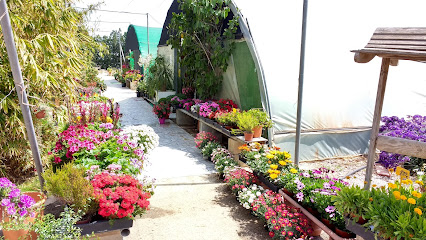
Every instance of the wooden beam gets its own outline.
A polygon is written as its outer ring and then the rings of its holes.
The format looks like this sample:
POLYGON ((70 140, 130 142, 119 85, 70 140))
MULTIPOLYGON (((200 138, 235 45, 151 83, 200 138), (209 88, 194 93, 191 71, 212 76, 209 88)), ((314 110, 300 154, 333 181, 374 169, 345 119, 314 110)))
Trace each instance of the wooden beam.
POLYGON ((405 155, 410 156, 426 159, 426 142, 422 142, 411 140, 393 137, 385 136, 378 136, 377 139, 377 149, 388 152, 392 153, 396 153, 405 155))
POLYGON ((367 63, 371 61, 375 56, 375 54, 366 53, 362 53, 356 52, 354 57, 354 61, 358 63, 367 63))
POLYGON ((381 68, 378 86, 374 115, 373 116, 373 123, 371 132, 369 148, 368 155, 367 169, 365 179, 366 183, 365 186, 365 190, 370 188, 374 162, 375 162, 376 142, 380 126, 380 122, 385 92, 388 73, 390 62, 390 58, 383 58, 381 68))
POLYGON ((390 65, 393 66, 398 66, 399 62, 399 60, 397 59, 391 59, 390 61, 390 65))

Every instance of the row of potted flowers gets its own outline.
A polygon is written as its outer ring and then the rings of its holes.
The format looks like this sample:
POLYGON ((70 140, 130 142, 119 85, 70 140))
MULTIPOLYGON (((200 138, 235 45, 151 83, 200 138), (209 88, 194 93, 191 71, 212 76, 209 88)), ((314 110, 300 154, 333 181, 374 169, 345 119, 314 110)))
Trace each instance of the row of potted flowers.
MULTIPOLYGON (((299 169, 289 161, 290 154, 273 149, 268 149, 259 144, 241 146, 241 155, 252 169, 257 172, 278 189, 282 189, 309 210, 331 228, 339 229, 348 232, 345 218, 349 217, 362 224, 366 229, 374 228, 374 234, 385 239, 422 239, 425 233, 424 224, 426 220, 422 215, 426 205, 422 180, 413 181, 409 179, 389 184, 378 188, 375 184, 370 191, 355 185, 350 186, 347 182, 334 178, 327 176, 334 171, 323 168, 307 171, 299 169)), ((339 235, 344 236, 342 232, 335 230, 339 235)))
POLYGON ((230 152, 218 143, 214 135, 207 132, 200 132, 195 139, 196 147, 200 149, 204 157, 208 158, 215 164, 215 168, 236 196, 241 205, 252 212, 256 216, 263 220, 269 232, 269 236, 273 239, 309 239, 313 234, 313 230, 309 219, 297 208, 284 202, 284 198, 280 195, 259 185, 259 178, 249 169, 245 169, 238 167, 238 163, 235 161, 230 152))
POLYGON ((19 194, 19 189, 5 178, 0 180, 0 194, 3 220, 2 224, 3 232, 7 234, 7 230, 16 230, 17 226, 26 228, 22 234, 27 234, 30 229, 35 236, 34 230, 41 239, 64 239, 72 235, 74 240, 82 232, 77 228, 73 226, 80 218, 99 220, 104 219, 109 220, 127 218, 131 219, 144 213, 149 207, 149 199, 153 193, 153 181, 140 177, 145 163, 149 154, 158 144, 158 138, 153 129, 147 126, 141 126, 123 130, 119 128, 119 104, 113 104, 111 100, 100 96, 86 88, 76 103, 70 106, 70 124, 60 134, 53 150, 49 153, 51 161, 43 175, 45 182, 45 189, 50 196, 56 197, 65 208, 60 217, 48 214, 35 220, 35 214, 38 210, 31 207, 36 203, 32 198, 19 194), (67 228, 54 229, 59 223, 65 224, 67 228), (53 236, 57 238, 48 238, 53 236))
POLYGON ((171 105, 177 108, 182 108, 195 114, 200 117, 216 121, 216 122, 232 132, 232 134, 236 135, 244 133, 246 141, 250 141, 254 138, 257 138, 261 136, 263 128, 268 128, 272 126, 272 122, 267 113, 259 109, 251 109, 247 111, 243 111, 239 110, 237 105, 231 99, 226 99, 203 101, 199 99, 185 98, 181 96, 173 96, 169 101, 160 102, 154 106, 154 112, 158 115, 159 119, 169 115, 170 111, 170 105, 171 105))

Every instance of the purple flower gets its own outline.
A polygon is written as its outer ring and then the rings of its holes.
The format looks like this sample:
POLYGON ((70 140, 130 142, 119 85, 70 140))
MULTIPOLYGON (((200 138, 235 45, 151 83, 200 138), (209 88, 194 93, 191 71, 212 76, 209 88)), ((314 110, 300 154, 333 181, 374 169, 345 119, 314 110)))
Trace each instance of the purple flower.
POLYGON ((324 188, 327 189, 331 187, 330 183, 326 182, 324 182, 323 185, 324 188))
POLYGON ((332 189, 335 191, 340 191, 341 189, 340 188, 335 186, 331 186, 331 190, 332 189))
POLYGON ((332 181, 329 181, 330 186, 331 185, 334 185, 336 183, 332 181))
POLYGON ((9 197, 12 198, 18 197, 20 194, 20 190, 18 188, 14 188, 14 190, 13 188, 9 194, 9 197))
POLYGON ((15 205, 14 203, 10 203, 9 206, 6 207, 7 213, 11 216, 15 214, 16 212, 15 205))
POLYGON ((301 175, 304 177, 309 178, 310 176, 310 174, 306 172, 302 172, 301 175))
POLYGON ((297 198, 299 202, 303 201, 304 196, 303 192, 300 192, 296 194, 296 198, 297 198))
POLYGON ((315 201, 311 196, 310 201, 313 203, 315 203, 315 201))
POLYGON ((325 208, 325 211, 328 213, 333 213, 335 211, 335 207, 333 206, 327 206, 329 207, 325 208))
POLYGON ((9 206, 9 205, 11 202, 9 198, 4 198, 3 200, 2 198, 1 205, 4 206, 9 206))
POLYGON ((132 141, 129 141, 128 144, 132 149, 137 147, 137 143, 132 141))
POLYGON ((20 200, 22 204, 26 207, 24 208, 30 208, 35 204, 35 200, 31 197, 27 195, 24 194, 20 196, 20 200))
POLYGON ((0 188, 14 188, 16 187, 11 181, 6 178, 0 178, 0 188))

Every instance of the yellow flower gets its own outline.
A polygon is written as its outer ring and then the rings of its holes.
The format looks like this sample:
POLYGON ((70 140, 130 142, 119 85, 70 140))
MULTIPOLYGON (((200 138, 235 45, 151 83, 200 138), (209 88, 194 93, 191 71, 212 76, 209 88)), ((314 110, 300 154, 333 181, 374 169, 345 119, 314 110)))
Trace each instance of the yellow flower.
POLYGON ((275 170, 269 169, 266 171, 271 174, 272 172, 273 174, 273 171, 275 170))
POLYGON ((275 179, 279 176, 277 174, 273 173, 274 174, 270 174, 270 178, 273 179, 275 179))
POLYGON ((275 158, 274 157, 274 155, 270 154, 268 154, 265 156, 269 159, 275 158))
POLYGON ((407 202, 413 205, 416 204, 416 200, 412 198, 408 198, 407 202))
POLYGON ((288 163, 292 163, 292 161, 290 160, 284 160, 288 163))
POLYGON ((283 166, 287 165, 288 164, 284 161, 279 161, 279 164, 283 166))
POLYGON ((95 92, 94 97, 98 97, 98 94, 96 93, 95 92))
POLYGON ((279 151, 273 150, 271 151, 269 151, 269 153, 274 155, 278 153, 279 153, 279 151))
POLYGON ((418 180, 414 181, 418 184, 423 186, 424 184, 422 181, 418 180))
MULTIPOLYGON (((401 199, 405 201, 406 199, 407 201, 407 197, 405 195, 401 195, 401 199)), ((413 200, 414 200, 414 199, 413 198, 413 200)))
POLYGON ((409 181, 407 180, 402 180, 401 183, 406 184, 408 185, 409 183, 409 181))
POLYGON ((271 164, 270 167, 272 169, 276 170, 278 167, 279 166, 275 164, 271 164))
POLYGON ((422 210, 419 208, 414 208, 414 212, 421 216, 422 214, 422 210))
POLYGON ((273 173, 278 174, 282 173, 278 170, 273 170, 273 173))
POLYGON ((81 116, 77 116, 77 121, 80 121, 81 120, 81 116))
POLYGON ((393 194, 396 199, 399 200, 401 199, 401 193, 398 191, 394 191, 393 194))
POLYGON ((237 112, 237 109, 235 108, 232 109, 234 114, 235 113, 237 112))
POLYGON ((411 179, 407 179, 407 183, 409 184, 413 184, 413 181, 411 179))
POLYGON ((291 158, 291 154, 287 153, 289 152, 284 152, 284 154, 285 158, 291 159, 289 158, 291 158))
POLYGON ((293 168, 289 170, 291 171, 290 172, 295 174, 295 173, 299 172, 295 169, 293 168))
POLYGON ((111 119, 113 118, 107 117, 107 120, 106 118, 107 123, 112 123, 113 120, 111 119))
POLYGON ((416 191, 412 191, 412 194, 414 197, 421 198, 422 194, 416 191))
POLYGON ((397 185, 393 183, 388 183, 388 187, 391 189, 393 189, 397 188, 397 185))
POLYGON ((375 184, 372 185, 373 189, 374 188, 378 186, 375 184))

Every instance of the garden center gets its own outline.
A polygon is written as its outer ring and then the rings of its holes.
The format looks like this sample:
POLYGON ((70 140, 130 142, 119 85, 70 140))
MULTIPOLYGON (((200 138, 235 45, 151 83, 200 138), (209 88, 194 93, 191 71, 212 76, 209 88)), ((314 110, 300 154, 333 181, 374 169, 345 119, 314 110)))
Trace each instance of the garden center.
POLYGON ((426 240, 426 112, 425 75, 426 49, 425 2, 418 0, 406 2, 383 0, 331 1, 177 0, 104 0, 0 0, 0 147, 0 239, 89 239, 166 240, 219 239, 404 240, 426 240))

